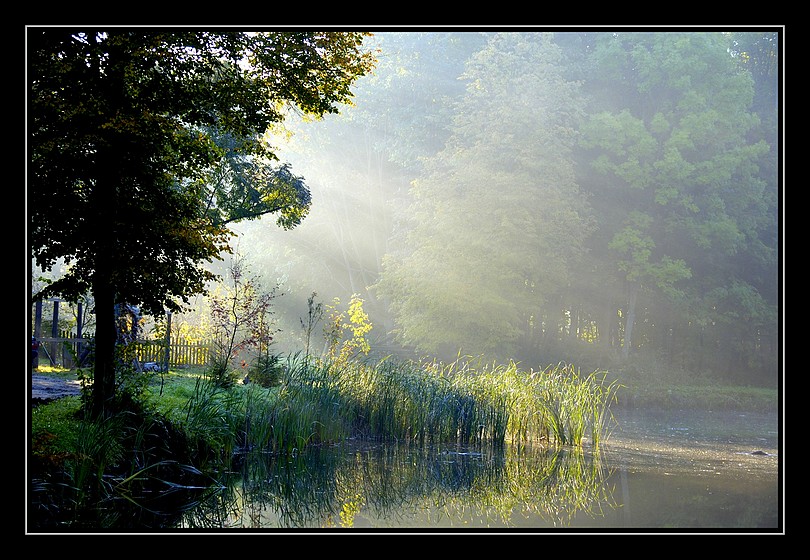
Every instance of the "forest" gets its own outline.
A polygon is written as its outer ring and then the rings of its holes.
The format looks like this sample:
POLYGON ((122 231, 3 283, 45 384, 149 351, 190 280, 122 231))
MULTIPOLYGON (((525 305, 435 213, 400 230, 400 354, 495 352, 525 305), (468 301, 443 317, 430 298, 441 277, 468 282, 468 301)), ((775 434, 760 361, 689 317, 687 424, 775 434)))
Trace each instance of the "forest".
MULTIPOLYGON (((581 368, 632 371, 645 376, 683 375, 765 386, 774 386, 780 377, 781 271, 781 38, 779 29, 673 29, 665 31, 541 28, 504 31, 491 29, 376 31, 364 40, 378 58, 373 71, 356 79, 350 106, 315 117, 293 111, 264 137, 286 168, 305 184, 312 201, 307 214, 293 217, 295 228, 269 217, 234 223, 236 253, 272 300, 275 350, 291 354, 324 334, 323 329, 307 332, 304 318, 315 309, 338 312, 360 301, 371 354, 454 360, 460 354, 543 369, 547 364, 569 363, 581 368)), ((202 339, 211 335, 211 298, 199 296, 173 318, 175 328, 202 339)), ((35 296, 60 270, 42 271, 33 265, 31 293, 35 296)), ((230 258, 209 265, 223 279, 211 291, 227 289, 230 258)))

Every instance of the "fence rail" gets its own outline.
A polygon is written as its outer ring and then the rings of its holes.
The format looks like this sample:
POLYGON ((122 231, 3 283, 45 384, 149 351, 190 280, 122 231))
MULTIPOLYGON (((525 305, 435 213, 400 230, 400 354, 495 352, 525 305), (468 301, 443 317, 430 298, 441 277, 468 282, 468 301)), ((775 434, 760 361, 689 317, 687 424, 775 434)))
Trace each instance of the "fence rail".
MULTIPOLYGON (((38 358, 32 366, 43 365, 71 368, 90 363, 87 358, 94 342, 94 338, 78 338, 67 333, 59 333, 67 336, 41 338, 38 358)), ((191 342, 178 338, 171 341, 169 348, 169 367, 190 366, 202 366, 208 363, 212 345, 208 342, 191 342)), ((150 362, 164 363, 166 359, 166 346, 164 341, 152 340, 140 340, 135 343, 135 354, 139 362, 143 363, 150 362)))

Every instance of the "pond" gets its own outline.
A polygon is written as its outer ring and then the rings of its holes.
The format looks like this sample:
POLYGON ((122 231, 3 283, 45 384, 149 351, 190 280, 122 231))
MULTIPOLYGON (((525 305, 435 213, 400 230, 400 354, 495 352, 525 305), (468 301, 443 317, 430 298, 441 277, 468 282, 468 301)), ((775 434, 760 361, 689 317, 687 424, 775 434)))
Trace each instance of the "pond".
MULTIPOLYGON (((43 532, 110 532, 237 533, 241 532, 374 533, 632 533, 778 533, 783 530, 783 473, 780 418, 776 413, 616 411, 617 424, 597 451, 592 448, 558 448, 502 446, 464 447, 453 445, 420 445, 356 440, 308 447, 293 456, 255 452, 239 457, 230 473, 217 477, 219 482, 188 488, 165 482, 169 491, 121 492, 100 503, 88 502, 71 522, 38 527, 43 532)), ((33 510, 42 512, 45 501, 33 510)))
POLYGON ((515 532, 781 532, 782 523, 782 491, 778 416, 774 414, 690 412, 617 412, 618 425, 597 453, 593 449, 497 448, 466 448, 449 445, 415 447, 402 444, 354 441, 314 447, 292 457, 248 456, 226 484, 183 513, 171 528, 181 532, 192 530, 222 530, 398 533, 515 532))

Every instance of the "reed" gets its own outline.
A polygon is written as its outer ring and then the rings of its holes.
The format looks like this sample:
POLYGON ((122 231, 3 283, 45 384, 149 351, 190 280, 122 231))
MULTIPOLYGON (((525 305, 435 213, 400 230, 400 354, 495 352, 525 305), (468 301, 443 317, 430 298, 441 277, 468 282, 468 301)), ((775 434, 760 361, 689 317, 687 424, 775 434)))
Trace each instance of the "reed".
POLYGON ((522 443, 541 441, 564 445, 580 445, 588 435, 595 446, 600 440, 609 398, 614 394, 614 388, 606 385, 594 374, 583 378, 572 366, 561 365, 539 372, 522 370, 514 363, 502 365, 460 360, 449 364, 402 362, 386 359, 376 363, 357 361, 329 362, 308 359, 290 362, 288 376, 283 380, 279 400, 290 407, 282 409, 296 415, 278 423, 285 429, 277 434, 289 440, 290 434, 300 442, 333 441, 348 433, 372 439, 427 442, 492 443, 501 444, 507 441, 522 443))
POLYGON ((389 358, 378 361, 319 359, 297 353, 286 358, 278 386, 266 389, 252 384, 237 390, 200 379, 187 405, 185 424, 190 433, 207 440, 227 455, 237 450, 268 450, 278 452, 295 452, 310 444, 340 441, 351 436, 369 439, 426 443, 453 442, 466 444, 543 443, 551 445, 581 446, 587 437, 597 447, 608 424, 610 399, 615 398, 616 386, 606 384, 598 371, 583 377, 573 366, 561 364, 539 371, 521 369, 517 363, 499 364, 466 358, 449 363, 400 361, 389 358))
POLYGON ((108 494, 110 490, 104 476, 110 466, 115 464, 124 459, 124 451, 120 435, 125 422, 120 414, 110 418, 103 422, 82 421, 77 432, 75 452, 66 464, 66 471, 73 483, 73 487, 77 489, 76 498, 79 505, 84 500, 98 499, 99 494, 84 491, 89 488, 99 488, 102 494, 108 494))
POLYGON ((272 450, 289 452, 299 450, 309 444, 336 441, 347 437, 344 401, 339 390, 340 375, 336 373, 340 366, 329 362, 319 361, 297 354, 288 358, 280 380, 280 385, 272 391, 272 398, 267 400, 262 422, 270 428, 272 439, 270 446, 272 450))
POLYGON ((217 379, 207 376, 202 376, 197 379, 194 391, 185 408, 184 428, 191 438, 204 443, 203 450, 210 452, 210 456, 201 455, 200 459, 222 460, 231 457, 239 446, 239 436, 245 433, 239 428, 244 425, 244 419, 239 415, 242 395, 220 384, 217 379))

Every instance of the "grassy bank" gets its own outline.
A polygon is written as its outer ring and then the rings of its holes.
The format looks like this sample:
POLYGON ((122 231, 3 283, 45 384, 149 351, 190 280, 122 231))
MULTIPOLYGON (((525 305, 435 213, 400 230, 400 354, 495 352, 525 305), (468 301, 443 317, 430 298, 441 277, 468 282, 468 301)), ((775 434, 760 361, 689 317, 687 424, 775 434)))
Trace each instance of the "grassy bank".
POLYGON ((779 411, 780 393, 777 388, 736 384, 682 372, 653 375, 633 371, 613 374, 609 377, 622 386, 617 392, 616 406, 627 408, 698 410, 733 410, 753 412, 775 412, 779 411))
MULTIPOLYGON (((135 411, 154 422, 171 425, 183 433, 190 444, 208 460, 251 448, 287 453, 311 444, 339 441, 350 437, 422 443, 453 442, 465 444, 490 444, 542 442, 552 445, 580 445, 585 438, 593 445, 598 445, 616 386, 593 374, 584 376, 571 367, 561 365, 541 371, 522 371, 514 364, 502 365, 461 362, 449 364, 382 361, 374 364, 348 361, 334 363, 296 358, 276 365, 278 375, 267 383, 244 383, 239 375, 229 380, 215 379, 202 370, 173 370, 166 374, 151 374, 135 411)), ((56 457, 91 456, 96 443, 83 432, 86 423, 80 420, 81 397, 68 397, 35 408, 32 415, 32 437, 35 454, 48 461, 56 457)), ((145 429, 122 420, 130 432, 145 429)), ((110 465, 120 459, 110 458, 110 465)), ((68 371, 59 375, 74 376, 68 371)))

